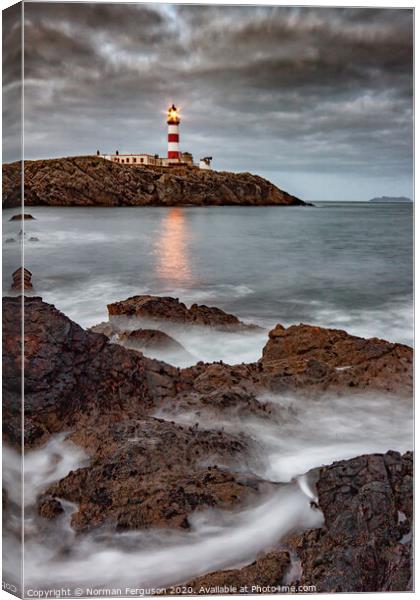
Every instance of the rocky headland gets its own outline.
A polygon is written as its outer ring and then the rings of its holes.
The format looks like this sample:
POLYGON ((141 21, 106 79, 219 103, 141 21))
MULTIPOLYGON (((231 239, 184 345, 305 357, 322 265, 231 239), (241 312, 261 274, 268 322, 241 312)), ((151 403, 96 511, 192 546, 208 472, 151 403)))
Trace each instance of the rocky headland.
MULTIPOLYGON (((159 322, 169 320, 188 328, 195 325, 226 331, 253 327, 218 309, 195 305, 189 308, 175 299, 139 295, 108 306, 109 321, 86 331, 39 297, 24 298, 25 355, 25 449, 38 448, 57 433, 69 431, 68 439, 88 452, 89 463, 46 487, 37 500, 39 517, 47 522, 62 514, 64 500, 77 504, 70 523, 79 536, 105 526, 114 531, 131 531, 156 527, 188 532, 193 514, 208 508, 230 511, 253 505, 261 495, 275 491, 281 485, 257 476, 256 461, 263 458, 257 442, 242 432, 236 434, 210 425, 224 419, 251 417, 269 421, 278 418, 276 405, 260 397, 265 392, 291 392, 322 403, 325 393, 355 395, 362 390, 409 398, 412 392, 412 348, 374 338, 365 340, 342 331, 300 324, 288 328, 278 325, 271 331, 259 362, 236 365, 200 363, 181 369, 159 360, 149 358, 131 344, 141 343, 176 344, 178 340, 159 335, 159 322), (197 422, 183 423, 160 416, 186 410, 198 415, 197 422), (121 317, 137 319, 137 328, 123 331, 121 317), (199 420, 203 414, 211 415, 208 427, 199 420), (154 330, 147 329, 142 321, 154 321, 154 330)), ((386 454, 369 454, 323 466, 316 472, 315 494, 311 510, 322 511, 324 526, 307 531, 294 531, 248 564, 202 575, 189 582, 179 581, 201 594, 212 587, 253 585, 274 586, 285 584, 316 586, 316 591, 400 591, 412 589, 411 550, 413 475, 412 452, 402 455, 390 449, 386 454)), ((21 441, 20 353, 21 297, 3 299, 4 387, 4 434, 7 444, 18 448, 21 441)))
MULTIPOLYGON (((307 203, 281 190, 264 178, 248 173, 237 173, 201 170, 197 168, 184 168, 132 167, 111 162, 96 156, 82 156, 43 160, 25 161, 25 206, 205 206, 209 205, 278 206, 305 206, 307 203)), ((3 164, 3 209, 21 206, 21 162, 3 164)))

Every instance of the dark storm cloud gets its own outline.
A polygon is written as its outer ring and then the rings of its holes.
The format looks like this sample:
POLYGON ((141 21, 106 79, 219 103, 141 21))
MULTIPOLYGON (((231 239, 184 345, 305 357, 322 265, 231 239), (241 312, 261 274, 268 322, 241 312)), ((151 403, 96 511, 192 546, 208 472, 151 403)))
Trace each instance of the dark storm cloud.
POLYGON ((21 5, 15 5, 3 11, 2 28, 2 88, 3 92, 2 113, 2 138, 3 156, 20 157, 22 150, 22 59, 21 44, 22 32, 21 5))
POLYGON ((148 5, 27 3, 25 7, 26 150, 29 157, 95 152, 97 147, 103 150, 165 152, 164 111, 168 102, 177 101, 183 109, 182 146, 195 154, 214 154, 216 168, 271 173, 301 173, 303 178, 314 173, 341 175, 344 182, 354 177, 374 180, 391 176, 409 186, 411 168, 412 116, 412 11, 406 10, 148 5))

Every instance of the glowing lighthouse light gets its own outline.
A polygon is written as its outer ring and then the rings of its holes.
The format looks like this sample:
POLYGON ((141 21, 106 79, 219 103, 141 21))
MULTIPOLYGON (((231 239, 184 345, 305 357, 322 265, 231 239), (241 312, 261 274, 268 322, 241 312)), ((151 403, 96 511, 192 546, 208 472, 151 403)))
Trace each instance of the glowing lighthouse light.
POLYGON ((179 130, 180 118, 178 110, 174 104, 168 109, 167 121, 168 127, 168 162, 180 162, 181 154, 179 148, 179 130))

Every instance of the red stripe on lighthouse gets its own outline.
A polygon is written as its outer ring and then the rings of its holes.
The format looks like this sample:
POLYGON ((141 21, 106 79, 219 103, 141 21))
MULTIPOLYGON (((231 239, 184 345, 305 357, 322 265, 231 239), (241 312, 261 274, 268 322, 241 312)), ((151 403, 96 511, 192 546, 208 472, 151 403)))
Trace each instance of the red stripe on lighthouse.
POLYGON ((169 133, 168 136, 168 142, 179 142, 179 134, 175 133, 169 133))
POLYGON ((180 152, 176 151, 168 151, 168 159, 179 159, 180 155, 180 152))

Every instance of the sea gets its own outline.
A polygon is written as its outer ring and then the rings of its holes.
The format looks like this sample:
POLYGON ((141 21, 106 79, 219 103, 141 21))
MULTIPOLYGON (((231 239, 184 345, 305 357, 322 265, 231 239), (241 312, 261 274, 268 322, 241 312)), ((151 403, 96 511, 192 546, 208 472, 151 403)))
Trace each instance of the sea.
MULTIPOLYGON (((32 207, 25 210, 36 218, 23 223, 9 220, 19 210, 3 210, 3 294, 10 294, 11 273, 19 266, 20 240, 25 239, 25 265, 32 273, 35 293, 85 328, 107 319, 107 304, 138 294, 170 295, 187 303, 215 305, 263 328, 249 335, 206 331, 177 332, 177 338, 191 354, 191 360, 223 360, 229 364, 259 359, 269 331, 277 322, 286 326, 301 322, 344 329, 353 334, 413 344, 413 205, 356 202, 317 202, 315 207, 62 208, 32 207)), ((189 517, 189 531, 154 530, 119 532, 104 528, 78 536, 69 523, 78 505, 63 501, 64 514, 47 526, 37 513, 36 499, 50 484, 90 461, 83 451, 66 440, 66 431, 50 438, 46 445, 25 453, 25 581, 27 590, 49 590, 69 586, 77 596, 105 595, 141 595, 158 586, 165 593, 180 593, 171 588, 203 573, 250 564, 260 553, 280 544, 289 533, 323 525, 323 513, 310 507, 316 493, 311 483, 312 469, 338 460, 391 449, 404 452, 413 448, 412 399, 366 391, 351 395, 333 393, 310 399, 286 393, 266 394, 257 398, 273 407, 269 422, 256 416, 215 419, 213 413, 180 413, 171 405, 154 416, 190 426, 198 422, 201 428, 227 431, 253 440, 256 455, 247 457, 249 465, 237 464, 238 471, 248 468, 259 477, 280 485, 260 495, 256 501, 232 511, 196 511, 189 517)), ((4 543, 8 550, 3 569, 10 580, 17 581, 20 550, 20 519, 7 517, 4 543)), ((4 447, 4 482, 11 502, 20 503, 20 456, 11 448, 4 447)), ((287 585, 299 577, 299 563, 292 555, 292 564, 281 583, 287 585)))
MULTIPOLYGON (((33 274, 34 292, 85 328, 107 319, 107 304, 138 294, 166 295, 175 297, 188 304, 197 303, 217 306, 238 316, 243 320, 257 323, 268 329, 279 323, 286 326, 301 322, 344 329, 353 334, 368 337, 374 336, 408 344, 413 343, 413 204, 372 204, 364 202, 317 202, 315 207, 151 207, 93 208, 31 207, 26 209, 36 220, 24 222, 25 250, 24 264, 33 274)), ((8 221, 17 209, 3 210, 3 294, 9 293, 12 272, 18 267, 21 221, 8 221)))

